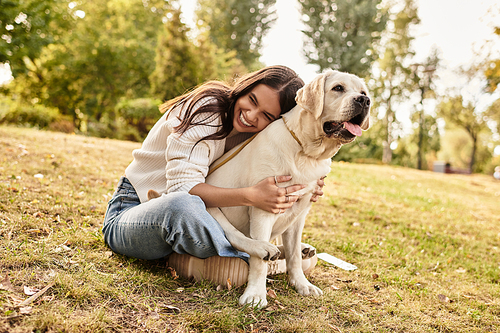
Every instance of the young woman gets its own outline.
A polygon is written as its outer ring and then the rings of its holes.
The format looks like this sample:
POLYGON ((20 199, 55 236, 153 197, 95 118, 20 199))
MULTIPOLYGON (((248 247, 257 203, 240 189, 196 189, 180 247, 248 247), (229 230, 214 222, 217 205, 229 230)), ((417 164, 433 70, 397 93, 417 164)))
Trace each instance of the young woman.
MULTIPOLYGON (((273 177, 268 178, 251 187, 232 189, 215 187, 204 183, 210 165, 225 152, 261 130, 295 106, 295 94, 304 84, 294 71, 284 66, 270 66, 241 78, 231 87, 221 82, 214 81, 206 83, 192 91, 160 106, 160 110, 165 113, 152 128, 140 149, 134 150, 132 163, 127 167, 114 195, 108 204, 103 230, 105 241, 114 252, 142 259, 157 259, 165 257, 174 252, 205 258, 212 256, 235 257, 248 260, 248 255, 233 248, 225 237, 223 230, 215 219, 206 211, 206 207, 254 206, 273 213, 281 213, 292 206, 298 197, 284 195, 302 189, 304 185, 294 185, 279 189, 273 177), (160 198, 148 201, 147 192, 151 189, 163 194, 160 198)), ((290 181, 290 176, 278 175, 276 182, 290 181)), ((323 194, 320 189, 316 195, 323 194)), ((317 183, 322 186, 321 180, 317 183)))

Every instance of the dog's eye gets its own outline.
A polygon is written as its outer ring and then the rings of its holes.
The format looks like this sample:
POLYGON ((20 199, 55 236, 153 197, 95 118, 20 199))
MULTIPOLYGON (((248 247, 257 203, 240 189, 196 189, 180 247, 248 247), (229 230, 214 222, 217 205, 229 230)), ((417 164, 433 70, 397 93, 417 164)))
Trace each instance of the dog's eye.
POLYGON ((334 86, 332 90, 339 92, 343 92, 344 91, 344 87, 341 85, 338 85, 334 86))
POLYGON ((361 95, 362 95, 366 96, 367 94, 363 91, 362 90, 361 95))

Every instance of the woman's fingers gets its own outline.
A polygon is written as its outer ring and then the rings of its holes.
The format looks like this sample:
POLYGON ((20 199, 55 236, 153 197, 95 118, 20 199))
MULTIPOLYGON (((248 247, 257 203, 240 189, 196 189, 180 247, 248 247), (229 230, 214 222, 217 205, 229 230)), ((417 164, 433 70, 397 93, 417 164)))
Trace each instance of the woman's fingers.
POLYGON ((278 183, 281 183, 290 181, 292 178, 291 176, 287 175, 282 175, 280 176, 274 176, 274 180, 277 186, 278 186, 278 183))
POLYGON ((299 184, 295 184, 297 185, 293 185, 282 188, 285 190, 284 195, 291 195, 295 192, 301 190, 307 186, 305 185, 299 184))

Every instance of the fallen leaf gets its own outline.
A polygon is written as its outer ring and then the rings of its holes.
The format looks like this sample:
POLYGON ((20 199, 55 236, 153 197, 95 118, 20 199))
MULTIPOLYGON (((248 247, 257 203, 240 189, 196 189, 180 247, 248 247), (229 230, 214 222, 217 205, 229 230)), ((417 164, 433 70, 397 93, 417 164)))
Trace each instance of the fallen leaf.
POLYGON ((178 308, 174 306, 166 305, 165 307, 167 311, 168 312, 172 312, 178 314, 182 311, 178 308))
POLYGON ((339 290, 340 288, 334 285, 330 285, 330 288, 334 290, 339 290))
POLYGON ((178 278, 179 276, 177 274, 175 269, 171 267, 167 267, 167 268, 170 272, 172 276, 172 277, 174 280, 178 278))
POLYGON ((230 290, 231 290, 232 286, 230 278, 228 278, 226 282, 227 284, 227 289, 230 290))
POLYGON ((31 296, 35 294, 40 291, 40 289, 33 287, 24 286, 24 293, 29 296, 31 296))
POLYGON ((27 307, 20 307, 19 310, 20 314, 31 314, 31 313, 33 310, 33 308, 29 306, 25 306, 27 307))
POLYGON ((178 288, 175 290, 179 293, 185 292, 184 291, 185 289, 181 287, 179 288, 178 288))
POLYGON ((216 291, 220 291, 224 289, 223 288, 222 285, 218 285, 216 288, 216 291))
POLYGON ((6 274, 4 279, 1 281, 0 282, 0 289, 8 291, 13 292, 15 291, 12 285, 8 276, 8 274, 6 274))
POLYGON ((13 304, 14 307, 21 306, 19 305, 25 301, 24 298, 20 297, 16 295, 9 295, 9 296, 11 299, 13 303, 13 304))
POLYGON ((450 299, 446 296, 442 294, 439 294, 438 297, 439 301, 443 303, 450 303, 453 301, 450 299))
POLYGON ((52 282, 41 290, 27 299, 25 300, 20 304, 19 305, 20 307, 29 305, 39 297, 41 296, 50 288, 56 283, 52 282))
POLYGON ((374 279, 378 279, 379 277, 379 275, 375 273, 373 274, 372 275, 373 280, 374 279))
POLYGON ((458 273, 466 273, 467 271, 467 270, 461 267, 460 267, 455 271, 458 273))
POLYGON ((285 309, 285 308, 278 300, 274 300, 274 303, 281 309, 285 309))
POLYGON ((271 298, 276 299, 277 297, 277 296, 274 290, 270 289, 269 290, 267 293, 267 295, 271 298))

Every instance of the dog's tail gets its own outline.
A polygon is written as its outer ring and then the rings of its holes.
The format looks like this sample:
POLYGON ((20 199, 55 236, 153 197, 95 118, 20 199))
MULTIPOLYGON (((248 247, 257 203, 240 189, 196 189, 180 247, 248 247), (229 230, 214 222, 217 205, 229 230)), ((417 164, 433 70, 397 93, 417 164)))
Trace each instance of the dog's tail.
POLYGON ((152 189, 150 189, 147 194, 148 200, 151 200, 157 198, 161 196, 161 194, 156 191, 152 189))

